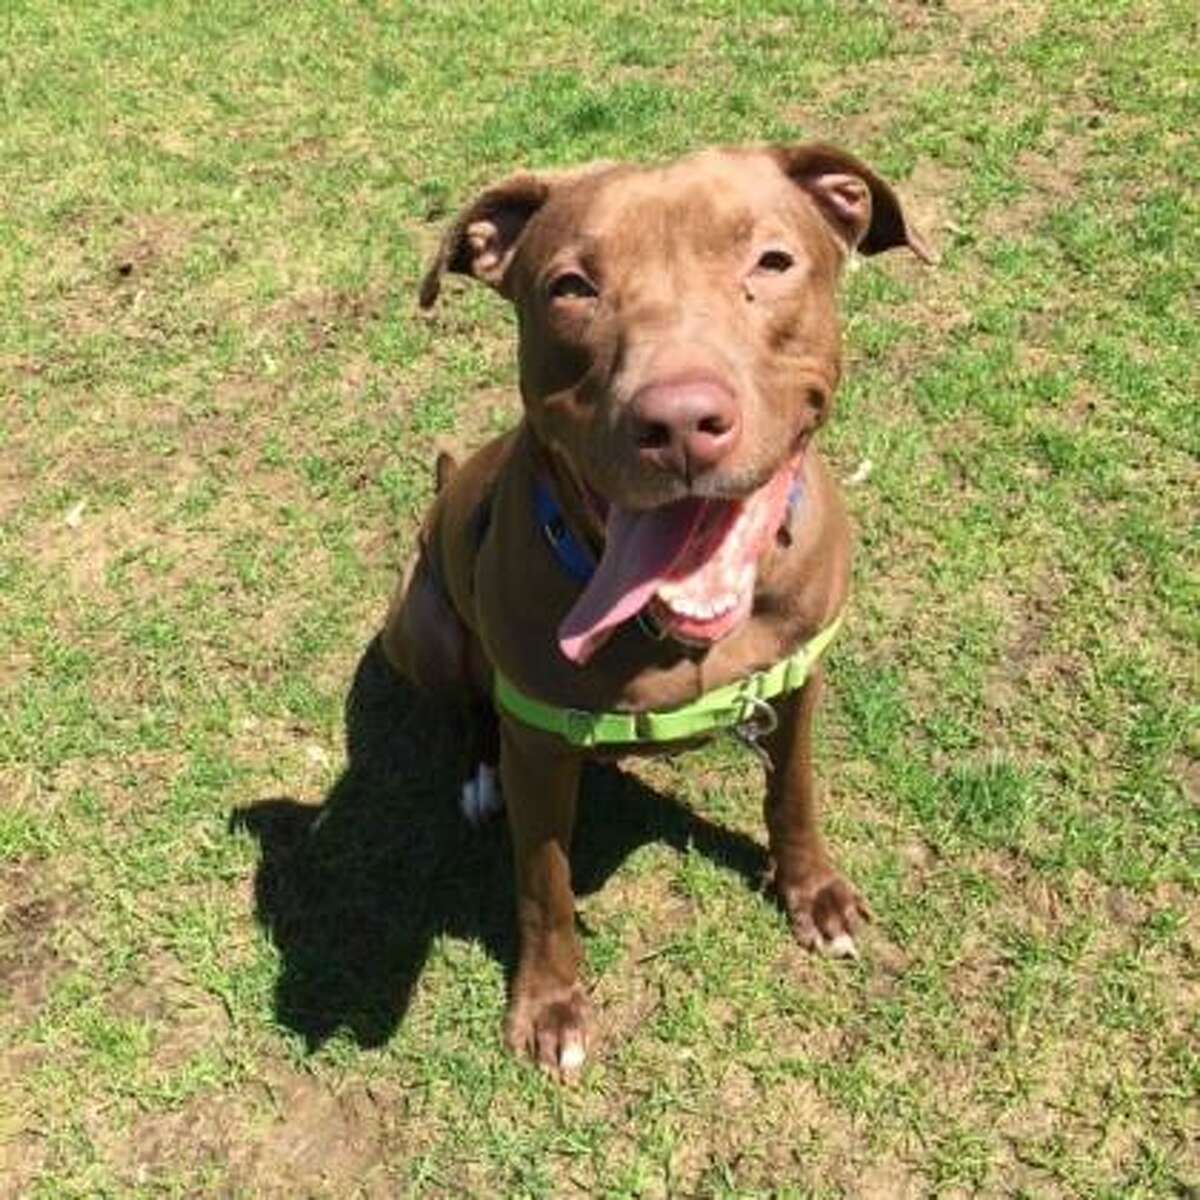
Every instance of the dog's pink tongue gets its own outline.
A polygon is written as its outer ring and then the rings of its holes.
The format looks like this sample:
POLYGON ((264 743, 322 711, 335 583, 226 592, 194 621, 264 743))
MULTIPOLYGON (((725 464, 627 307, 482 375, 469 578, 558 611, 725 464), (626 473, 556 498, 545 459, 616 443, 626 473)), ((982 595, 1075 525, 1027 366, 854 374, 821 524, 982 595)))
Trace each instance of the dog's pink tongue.
POLYGON ((584 665, 618 626, 640 611, 652 598, 686 548, 704 508, 703 500, 689 499, 646 511, 628 511, 612 505, 607 519, 605 549, 593 577, 558 629, 559 643, 564 655, 576 664, 584 665))

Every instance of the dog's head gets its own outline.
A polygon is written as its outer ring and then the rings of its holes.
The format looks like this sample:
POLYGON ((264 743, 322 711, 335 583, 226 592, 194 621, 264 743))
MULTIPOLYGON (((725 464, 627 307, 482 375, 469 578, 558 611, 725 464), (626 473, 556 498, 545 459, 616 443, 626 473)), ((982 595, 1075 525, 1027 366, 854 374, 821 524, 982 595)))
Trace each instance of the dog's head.
POLYGON ((609 585, 564 637, 565 652, 582 662, 614 622, 656 598, 667 627, 681 637, 709 641, 721 636, 749 611, 754 564, 778 523, 806 441, 828 416, 841 365, 835 288, 848 253, 873 254, 903 245, 928 261, 928 250, 909 226, 894 192, 870 168, 833 146, 812 145, 707 151, 661 166, 594 165, 571 172, 516 175, 484 191, 464 209, 447 234, 420 290, 423 307, 434 303, 446 270, 471 275, 491 285, 513 302, 519 318, 521 388, 528 419, 540 441, 566 461, 598 508, 606 510, 609 538, 638 568, 609 585))

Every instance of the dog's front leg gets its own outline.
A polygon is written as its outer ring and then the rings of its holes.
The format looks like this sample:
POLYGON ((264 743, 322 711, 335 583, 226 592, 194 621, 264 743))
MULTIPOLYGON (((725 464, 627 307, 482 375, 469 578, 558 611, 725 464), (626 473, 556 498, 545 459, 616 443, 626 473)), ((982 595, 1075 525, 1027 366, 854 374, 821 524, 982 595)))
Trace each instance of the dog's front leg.
POLYGON ((577 1073, 585 1058, 588 1039, 588 1004, 578 978, 581 953, 576 931, 569 856, 581 769, 581 756, 556 738, 534 732, 502 717, 500 768, 502 785, 514 847, 519 944, 519 957, 505 1025, 505 1040, 512 1051, 530 1055, 538 1064, 567 1078, 577 1073))
POLYGON ((769 835, 776 891, 789 918, 794 936, 802 946, 837 955, 857 955, 853 935, 862 921, 871 919, 869 909, 856 889, 832 865, 819 829, 812 752, 812 727, 821 687, 821 670, 817 668, 803 687, 777 703, 778 728, 763 741, 773 767, 768 773, 764 813, 769 835))

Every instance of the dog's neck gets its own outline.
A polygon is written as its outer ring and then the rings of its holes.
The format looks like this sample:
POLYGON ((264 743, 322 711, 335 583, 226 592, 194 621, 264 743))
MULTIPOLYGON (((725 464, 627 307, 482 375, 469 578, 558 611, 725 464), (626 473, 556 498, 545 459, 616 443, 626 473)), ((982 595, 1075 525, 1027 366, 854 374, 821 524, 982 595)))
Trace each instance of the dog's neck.
POLYGON ((605 524, 607 516, 607 503, 590 489, 565 455, 539 440, 531 429, 527 429, 534 469, 550 489, 562 512, 564 519, 574 535, 591 550, 596 560, 602 555, 605 540, 605 524))

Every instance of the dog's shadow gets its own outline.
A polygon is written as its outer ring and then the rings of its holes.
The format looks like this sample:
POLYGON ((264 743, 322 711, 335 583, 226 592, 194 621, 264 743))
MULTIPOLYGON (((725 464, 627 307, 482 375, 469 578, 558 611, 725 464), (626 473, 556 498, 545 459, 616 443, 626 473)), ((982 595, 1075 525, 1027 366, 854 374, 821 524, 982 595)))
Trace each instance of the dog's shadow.
MULTIPOLYGON (((375 640, 360 659, 346 703, 347 767, 319 807, 285 798, 266 799, 233 811, 231 826, 251 832, 262 852, 255 879, 256 916, 276 944, 283 961, 275 991, 275 1018, 315 1049, 336 1032, 345 1029, 362 1047, 386 1043, 403 1019, 433 939, 442 934, 479 941, 511 977, 517 954, 509 835, 503 819, 477 831, 467 826, 456 805, 463 731, 455 716, 395 677, 375 640)), ((767 864, 764 850, 747 837, 722 829, 614 767, 586 772, 571 859, 575 891, 582 896, 599 888, 632 850, 647 842, 662 842, 682 851, 688 845, 758 885, 767 864)))

